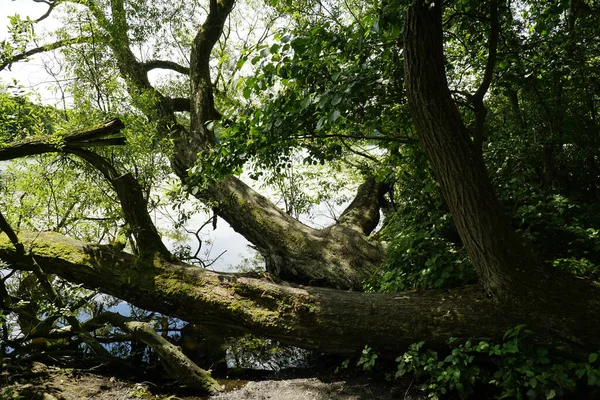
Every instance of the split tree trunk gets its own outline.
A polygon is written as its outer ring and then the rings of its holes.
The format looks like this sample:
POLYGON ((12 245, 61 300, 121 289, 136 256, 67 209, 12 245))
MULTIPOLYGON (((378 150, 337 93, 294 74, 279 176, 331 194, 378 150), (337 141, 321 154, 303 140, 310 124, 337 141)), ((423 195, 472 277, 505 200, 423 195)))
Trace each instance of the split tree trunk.
MULTIPOLYGON (((382 245, 367 238, 376 225, 370 222, 379 217, 379 199, 385 186, 371 181, 365 183, 371 194, 352 204, 338 224, 323 230, 312 229, 284 213, 267 199, 232 175, 204 190, 195 192, 200 200, 214 207, 218 215, 227 221, 233 229, 255 245, 265 260, 267 271, 277 277, 295 282, 343 289, 362 290, 363 284, 382 261, 384 254, 382 245)), ((169 99, 153 87, 148 78, 149 64, 138 61, 131 49, 127 35, 128 29, 127 12, 122 0, 111 0, 111 13, 119 17, 110 20, 98 10, 92 11, 99 24, 105 26, 109 36, 108 44, 115 56, 120 73, 128 83, 133 99, 139 93, 154 93, 157 105, 150 110, 142 108, 149 118, 159 120, 159 130, 173 139, 174 144, 173 169, 185 185, 189 181, 188 170, 196 164, 200 152, 210 150, 215 144, 214 132, 209 129, 208 123, 221 117, 215 107, 210 70, 211 51, 222 34, 224 24, 234 4, 235 0, 210 0, 208 14, 205 21, 199 28, 192 44, 189 72, 191 85, 189 102, 183 99, 169 99), (190 122, 189 130, 178 124, 174 112, 177 104, 189 104, 190 122)), ((177 72, 188 72, 186 68, 177 68, 177 72)), ((168 66, 169 62, 157 63, 168 66)))

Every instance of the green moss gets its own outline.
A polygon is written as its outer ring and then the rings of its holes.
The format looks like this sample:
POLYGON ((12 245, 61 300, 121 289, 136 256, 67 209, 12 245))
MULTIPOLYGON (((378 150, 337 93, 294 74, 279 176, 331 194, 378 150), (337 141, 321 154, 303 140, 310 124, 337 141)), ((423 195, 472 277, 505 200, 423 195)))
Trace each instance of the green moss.
POLYGON ((157 283, 157 287, 160 288, 160 291, 166 294, 173 294, 179 292, 189 292, 190 288, 188 284, 185 283, 173 276, 169 277, 169 276, 162 275, 157 283))
MULTIPOLYGON (((59 234, 51 232, 44 232, 39 234, 31 233, 25 233, 19 234, 19 239, 23 244, 27 250, 31 250, 36 256, 53 259, 59 258, 74 264, 85 264, 90 260, 83 251, 78 242, 71 240, 59 234)), ((0 235, 0 248, 3 252, 10 253, 15 251, 14 246, 10 241, 6 235, 0 235)))
POLYGON ((231 301, 226 308, 236 314, 240 314, 249 315, 252 322, 260 324, 264 326, 275 325, 280 316, 278 312, 269 310, 258 306, 254 301, 247 299, 237 299, 231 301))

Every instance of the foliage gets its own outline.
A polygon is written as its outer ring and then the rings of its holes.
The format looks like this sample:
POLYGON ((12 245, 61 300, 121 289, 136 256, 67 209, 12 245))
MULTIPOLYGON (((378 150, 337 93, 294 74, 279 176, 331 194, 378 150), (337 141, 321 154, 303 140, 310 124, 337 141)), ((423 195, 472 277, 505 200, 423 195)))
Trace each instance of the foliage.
POLYGON ((0 400, 17 400, 25 398, 22 396, 16 395, 13 388, 3 388, 0 392, 0 400))
POLYGON ((515 219, 520 218, 519 225, 524 238, 530 242, 544 259, 551 260, 558 266, 564 267, 579 275, 597 277, 599 272, 596 266, 600 264, 600 236, 597 228, 600 221, 597 216, 600 210, 597 204, 588 204, 557 194, 552 194, 538 199, 533 196, 525 200, 515 214, 515 219))
POLYGON ((583 2, 534 2, 521 10, 514 10, 504 17, 503 34, 505 38, 499 50, 498 73, 487 104, 488 110, 487 142, 484 153, 498 195, 517 228, 542 259, 581 274, 596 277, 599 262, 598 221, 598 135, 589 133, 598 131, 598 111, 597 107, 599 46, 592 38, 596 36, 597 14, 583 2))
MULTIPOLYGON (((239 79, 241 98, 224 111, 225 119, 210 124, 219 138, 216 148, 202 154, 202 159, 189 173, 200 186, 231 173, 240 173, 244 163, 251 160, 258 170, 270 169, 278 173, 293 166, 295 156, 301 153, 304 164, 320 165, 345 157, 350 153, 372 154, 360 149, 366 147, 387 146, 387 142, 377 143, 382 138, 392 142, 405 139, 408 110, 406 104, 397 104, 396 97, 401 95, 399 52, 400 28, 390 16, 400 11, 391 7, 387 16, 380 15, 377 8, 364 6, 360 15, 347 10, 340 4, 334 6, 334 20, 308 21, 298 14, 293 14, 292 29, 283 29, 275 33, 272 44, 262 43, 243 54, 236 65, 237 70, 251 64, 255 74, 239 79)), ((369 169, 377 168, 376 164, 365 167, 369 169)))
POLYGON ((38 134, 50 134, 54 132, 53 120, 56 118, 56 110, 50 107, 45 107, 37 102, 32 100, 33 95, 22 85, 14 80, 11 84, 0 86, 0 147, 13 141, 38 134))
POLYGON ((399 151, 396 162, 397 168, 395 175, 395 210, 388 214, 381 236, 388 242, 386 259, 382 267, 383 271, 381 275, 375 275, 369 287, 377 291, 390 292, 421 288, 439 288, 463 285, 475 281, 475 274, 453 224, 451 216, 432 177, 421 149, 410 147, 399 151))
POLYGON ((453 348, 445 357, 436 351, 426 348, 424 341, 411 345, 410 349, 396 360, 399 364, 395 377, 398 378, 410 372, 415 374, 421 390, 427 392, 429 397, 436 399, 452 391, 458 392, 463 398, 473 394, 475 388, 484 385, 493 385, 501 391, 501 398, 533 399, 542 398, 551 399, 575 391, 579 383, 591 386, 600 386, 600 364, 598 364, 598 353, 591 353, 586 362, 578 362, 551 355, 548 348, 532 345, 533 333, 522 324, 505 332, 503 344, 493 344, 482 341, 478 344, 474 344, 469 341, 456 345, 454 338, 448 342, 453 348))
POLYGON ((365 346, 358 360, 356 365, 363 368, 364 371, 370 371, 375 365, 376 361, 379 356, 369 346, 365 346))

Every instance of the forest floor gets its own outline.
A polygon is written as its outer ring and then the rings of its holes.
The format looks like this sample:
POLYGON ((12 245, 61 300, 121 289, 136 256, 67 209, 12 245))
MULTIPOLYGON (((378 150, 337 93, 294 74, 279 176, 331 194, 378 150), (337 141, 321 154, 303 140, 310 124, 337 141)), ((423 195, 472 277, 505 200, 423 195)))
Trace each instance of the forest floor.
POLYGON ((313 377, 308 370, 295 376, 273 376, 256 380, 223 379, 218 381, 223 385, 224 390, 222 394, 208 398, 199 396, 170 385, 158 385, 149 381, 123 379, 112 376, 105 371, 101 374, 95 371, 50 366, 37 362, 27 366, 13 366, 6 368, 0 375, 0 400, 85 400, 89 399, 108 400, 122 400, 137 399, 160 400, 254 399, 262 400, 356 400, 379 399, 383 400, 402 399, 424 399, 421 395, 411 390, 410 383, 402 385, 392 385, 382 380, 375 380, 364 376, 338 377, 320 372, 313 377))

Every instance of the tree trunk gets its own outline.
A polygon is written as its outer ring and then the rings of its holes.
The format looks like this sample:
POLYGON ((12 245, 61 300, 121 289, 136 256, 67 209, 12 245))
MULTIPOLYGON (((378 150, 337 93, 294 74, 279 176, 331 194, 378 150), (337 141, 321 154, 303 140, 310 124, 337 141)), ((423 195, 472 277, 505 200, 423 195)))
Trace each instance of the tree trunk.
POLYGON ((586 332, 598 328, 594 315, 600 304, 597 282, 576 278, 561 270, 553 269, 537 260, 513 230, 495 195, 482 158, 475 149, 459 113, 451 98, 444 70, 441 3, 419 0, 406 12, 405 29, 405 81, 414 124, 463 242, 474 265, 481 283, 498 307, 511 314, 519 309, 530 311, 522 316, 522 321, 534 326, 554 330, 555 336, 573 344, 584 345, 586 332))
MULTIPOLYGON (((20 239, 46 273, 56 274, 66 279, 117 297, 143 308, 179 318, 192 323, 220 325, 275 339, 287 344, 339 355, 357 355, 368 344, 384 356, 393 357, 403 352, 409 344, 423 340, 432 346, 444 347, 451 336, 463 340, 501 340, 504 331, 530 319, 531 310, 526 303, 520 308, 503 309, 497 306, 477 285, 456 289, 385 294, 356 292, 274 283, 268 279, 213 272, 178 262, 165 261, 159 255, 152 261, 141 261, 132 255, 116 251, 110 246, 89 245, 52 232, 19 234, 20 239)), ((596 349, 600 325, 594 322, 595 311, 582 320, 580 313, 565 314, 554 320, 534 321, 531 325, 542 342, 569 350, 596 349), (570 336, 557 335, 557 327, 561 324, 569 328, 570 336)), ((11 242, 3 234, 0 238, 0 257, 18 267, 22 261, 11 242)), ((581 294, 569 292, 575 302, 584 302, 584 296, 593 294, 597 299, 600 288, 595 285, 592 293, 589 289, 581 294)))
POLYGON ((405 30, 405 82, 414 123, 427 156, 431 164, 460 235, 485 289, 491 294, 498 294, 513 287, 524 273, 535 274, 543 271, 539 264, 523 246, 503 213, 487 174, 483 159, 475 149, 469 134, 451 97, 444 71, 441 7, 439 2, 432 3, 420 0, 406 13, 405 30))

